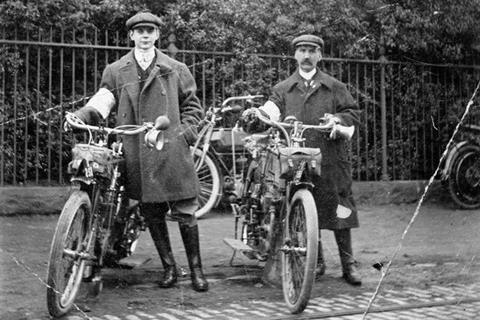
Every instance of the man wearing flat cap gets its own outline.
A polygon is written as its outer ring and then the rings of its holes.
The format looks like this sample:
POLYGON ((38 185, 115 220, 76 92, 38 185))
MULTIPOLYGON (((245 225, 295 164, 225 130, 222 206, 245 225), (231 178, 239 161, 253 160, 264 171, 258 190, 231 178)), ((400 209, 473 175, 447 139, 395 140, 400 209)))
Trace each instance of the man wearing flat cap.
MULTIPOLYGON (((330 118, 334 123, 346 126, 358 125, 359 119, 359 111, 356 103, 344 84, 323 72, 317 67, 317 63, 322 59, 323 40, 316 35, 304 34, 293 39, 292 44, 295 51, 294 57, 298 64, 298 68, 290 77, 274 86, 269 101, 259 108, 264 116, 267 115, 271 119, 277 121, 289 116, 294 116, 303 123, 315 125, 319 123, 321 119, 330 118)), ((334 126, 329 136, 325 137, 323 133, 313 130, 305 131, 306 147, 320 148, 323 156, 322 160, 321 177, 317 177, 314 182, 315 186, 313 192, 316 203, 319 221, 319 228, 333 230, 338 247, 344 279, 352 285, 361 285, 361 279, 355 267, 351 239, 351 229, 359 226, 356 207, 353 199, 351 187, 352 181, 347 142, 339 135, 338 127, 334 126)), ((317 269, 317 277, 325 274, 325 265, 321 243, 319 242, 317 269)), ((257 111, 252 110, 251 114, 255 115, 257 111)))
POLYGON ((161 287, 171 287, 177 282, 177 269, 171 247, 165 218, 167 213, 178 222, 191 273, 192 286, 197 291, 208 291, 208 284, 202 271, 199 242, 199 233, 195 212, 198 207, 197 197, 199 189, 199 184, 189 147, 196 141, 196 126, 203 117, 203 109, 196 94, 196 85, 193 77, 186 65, 171 58, 155 48, 155 43, 159 38, 159 27, 162 22, 158 16, 146 11, 136 14, 126 21, 126 25, 129 31, 129 36, 136 46, 131 51, 112 64, 107 65, 103 73, 99 91, 76 113, 85 123, 96 123, 106 118, 112 110, 116 110, 116 125, 137 125, 147 121, 152 122, 160 115, 166 115, 170 121, 170 126, 165 132, 165 138, 168 142, 161 151, 149 149, 143 143, 144 135, 123 137, 126 166, 126 193, 129 198, 140 201, 140 207, 163 265, 164 273, 159 283, 161 287))

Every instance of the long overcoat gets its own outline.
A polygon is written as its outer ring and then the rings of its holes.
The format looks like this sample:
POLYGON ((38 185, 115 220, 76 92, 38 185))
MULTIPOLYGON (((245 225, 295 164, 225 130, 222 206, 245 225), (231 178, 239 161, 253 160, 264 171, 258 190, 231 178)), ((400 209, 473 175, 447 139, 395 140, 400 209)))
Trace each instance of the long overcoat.
POLYGON ((186 65, 171 58, 156 49, 156 61, 147 79, 141 88, 135 59, 133 54, 133 50, 105 68, 100 86, 109 90, 113 93, 116 103, 116 125, 141 124, 146 121, 154 121, 159 115, 166 115, 171 123, 169 128, 165 133, 166 143, 162 151, 145 147, 144 134, 136 136, 123 136, 126 165, 126 192, 129 197, 144 202, 160 202, 181 200, 196 197, 200 188, 188 145, 195 139, 196 131, 195 127, 203 116, 203 111, 196 93, 196 85, 194 79, 186 65))
MULTIPOLYGON (((314 196, 316 203, 319 219, 319 228, 324 229, 338 229, 358 227, 359 223, 351 188, 352 182, 350 161, 347 142, 343 139, 329 140, 325 134, 317 131, 310 130, 305 132, 306 146, 320 148, 322 155, 321 177, 315 181, 314 196)), ((278 84, 273 88, 270 100, 278 106, 283 117, 292 115, 307 124, 319 125, 319 121, 327 112, 341 118, 341 124, 346 126, 357 125, 359 120, 359 111, 358 106, 344 84, 332 77, 322 72, 317 67, 317 71, 309 85, 305 85, 305 80, 301 77, 298 70, 288 78, 278 84)))

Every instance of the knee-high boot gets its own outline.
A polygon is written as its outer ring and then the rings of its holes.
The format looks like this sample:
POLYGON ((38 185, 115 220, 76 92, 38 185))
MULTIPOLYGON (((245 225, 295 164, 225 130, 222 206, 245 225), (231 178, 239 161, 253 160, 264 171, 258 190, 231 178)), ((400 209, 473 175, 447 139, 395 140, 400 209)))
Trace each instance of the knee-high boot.
POLYGON ((317 260, 316 275, 316 279, 318 279, 323 275, 325 274, 326 269, 325 260, 324 262, 323 252, 322 243, 319 239, 318 244, 318 251, 317 260))
POLYGON ((356 285, 361 285, 361 278, 355 266, 355 261, 353 257, 353 253, 351 239, 351 229, 341 229, 334 231, 335 236, 339 251, 340 258, 343 272, 343 277, 349 284, 356 285))
POLYGON ((208 291, 208 283, 203 273, 200 254, 199 235, 198 225, 191 226, 187 224, 183 223, 179 223, 180 231, 185 248, 188 262, 191 273, 191 277, 192 285, 193 289, 197 291, 208 291))
POLYGON ((164 269, 164 273, 162 277, 159 282, 159 286, 163 288, 167 288, 171 287, 176 283, 177 279, 177 272, 176 265, 172 251, 169 237, 167 224, 165 220, 164 213, 163 216, 153 219, 147 219, 147 223, 149 228, 152 239, 159 255, 164 269))

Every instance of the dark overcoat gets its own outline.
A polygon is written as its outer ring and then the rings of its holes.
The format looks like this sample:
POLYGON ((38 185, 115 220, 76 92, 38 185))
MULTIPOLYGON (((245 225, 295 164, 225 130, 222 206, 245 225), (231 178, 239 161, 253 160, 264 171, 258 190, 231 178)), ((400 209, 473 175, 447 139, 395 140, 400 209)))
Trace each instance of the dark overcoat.
POLYGON ((154 121, 159 115, 166 115, 171 123, 169 128, 165 133, 166 143, 162 151, 145 147, 144 134, 136 136, 123 136, 126 164, 126 192, 129 197, 144 202, 160 202, 181 200, 196 197, 200 189, 189 146, 195 138, 196 131, 195 127, 203 116, 203 110, 196 95, 196 85, 193 77, 185 64, 179 62, 156 50, 156 61, 147 79, 141 88, 135 59, 132 51, 106 67, 102 76, 101 87, 109 90, 113 93, 116 103, 116 117, 117 125, 140 124, 146 121, 154 121))
MULTIPOLYGON (((314 195, 319 217, 319 228, 324 229, 334 229, 353 228, 359 225, 356 208, 353 198, 351 188, 352 183, 350 159, 346 140, 342 139, 330 140, 326 134, 310 130, 305 132, 306 146, 320 148, 322 155, 321 177, 315 181, 314 195)), ((359 120, 359 111, 358 106, 344 84, 332 77, 322 72, 317 67, 317 71, 313 78, 313 82, 308 87, 298 70, 288 78, 278 84, 273 88, 270 100, 278 106, 283 117, 288 116, 293 116, 307 124, 319 124, 319 120, 327 113, 333 114, 341 119, 341 124, 346 126, 357 125, 359 120)))

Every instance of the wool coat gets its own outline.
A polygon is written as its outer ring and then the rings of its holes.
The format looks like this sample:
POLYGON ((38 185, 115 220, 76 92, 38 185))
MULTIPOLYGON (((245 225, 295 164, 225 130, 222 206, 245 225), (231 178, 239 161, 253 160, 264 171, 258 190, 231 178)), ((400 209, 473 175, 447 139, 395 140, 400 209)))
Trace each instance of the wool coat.
MULTIPOLYGON (((315 187, 313 191, 319 218, 319 228, 332 230, 359 227, 357 212, 351 189, 352 182, 351 171, 351 166, 347 142, 345 139, 329 140, 327 134, 312 130, 307 130, 304 135, 307 147, 320 148, 322 155, 321 176, 314 181, 315 187)), ((298 70, 288 78, 275 86, 269 99, 277 105, 280 110, 282 117, 293 116, 307 124, 317 125, 322 117, 327 113, 335 115, 341 120, 341 124, 346 126, 357 125, 359 121, 359 111, 358 106, 344 84, 332 77, 322 72, 318 68, 308 87, 298 70)))
POLYGON ((159 115, 166 115, 170 121, 170 127, 165 132, 166 143, 161 151, 154 149, 146 148, 144 141, 144 134, 133 136, 123 136, 125 162, 126 168, 126 192, 128 197, 147 203, 156 203, 194 198, 198 195, 199 184, 189 147, 196 140, 196 127, 203 116, 203 110, 196 94, 196 85, 193 77, 186 65, 171 58, 156 49, 156 59, 147 79, 140 85, 136 62, 134 57, 133 50, 105 68, 100 86, 111 91, 115 99, 116 121, 117 125, 141 124, 147 121, 153 122, 159 115))

